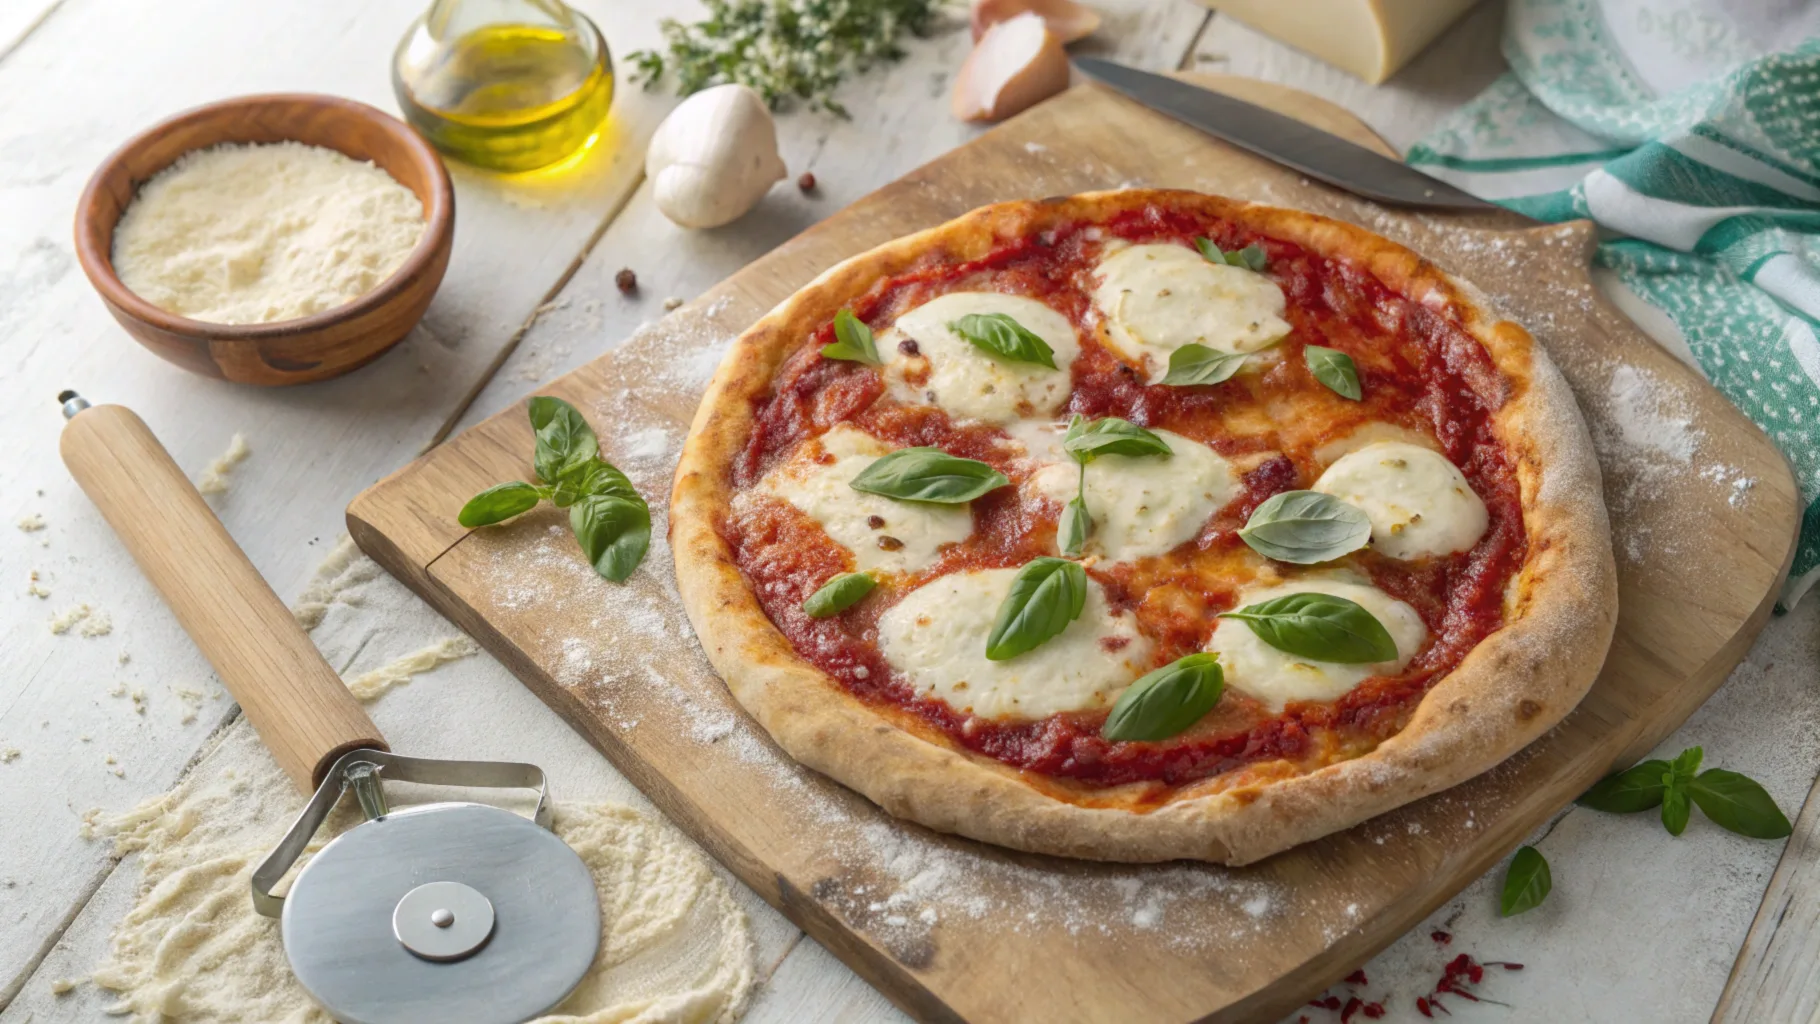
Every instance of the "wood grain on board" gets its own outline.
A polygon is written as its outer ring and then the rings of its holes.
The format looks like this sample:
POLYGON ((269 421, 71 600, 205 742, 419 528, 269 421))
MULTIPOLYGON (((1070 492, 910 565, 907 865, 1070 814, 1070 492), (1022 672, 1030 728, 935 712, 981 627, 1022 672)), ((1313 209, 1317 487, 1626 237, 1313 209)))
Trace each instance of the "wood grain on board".
MULTIPOLYGON (((625 588, 594 579, 556 516, 535 513, 507 527, 467 533, 453 519, 466 496, 526 472, 532 437, 521 406, 506 409, 356 498, 348 522, 361 546, 487 646, 714 855, 900 1006, 924 1020, 1044 1019, 1251 1020, 1283 1012, 1342 975, 1473 879, 1597 777, 1663 738, 1715 688, 1761 627, 1793 548, 1795 488, 1780 454, 1726 401, 1603 302, 1587 277, 1593 234, 1587 223, 1521 230, 1503 214, 1446 217, 1390 212, 1306 181, 1089 85, 1043 105, 867 197, 775 250, 616 351, 539 390, 575 401, 596 427, 609 460, 650 461, 651 437, 680 438, 704 380, 696 372, 738 331, 838 259, 993 201, 1135 184, 1191 188, 1294 206, 1348 219, 1408 244, 1481 287, 1547 345, 1578 394, 1602 449, 1607 501, 1618 521, 1621 607, 1618 635, 1599 681, 1574 715, 1518 756, 1467 784, 1243 870, 1188 864, 1121 867, 1014 854, 895 822, 844 789, 791 765, 735 707, 687 632, 662 546, 625 588), (1717 475, 1678 472, 1638 438, 1633 419, 1651 413, 1683 421, 1717 475)), ((650 470, 640 486, 660 497, 664 473, 650 470)))
POLYGON ((1792 834, 1763 895, 1761 905, 1742 946, 1712 1018, 1713 1024, 1749 1024, 1761 1021, 1820 1021, 1820 790, 1811 793, 1796 820, 1792 834))

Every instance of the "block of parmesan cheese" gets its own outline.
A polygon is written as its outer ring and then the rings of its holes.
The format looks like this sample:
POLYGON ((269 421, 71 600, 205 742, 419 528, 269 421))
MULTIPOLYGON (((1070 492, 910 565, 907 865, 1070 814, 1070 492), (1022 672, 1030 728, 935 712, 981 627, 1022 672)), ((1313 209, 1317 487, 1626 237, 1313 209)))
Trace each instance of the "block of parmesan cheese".
POLYGON ((1479 0, 1202 0, 1206 4, 1258 30, 1375 84, 1383 82, 1479 0))

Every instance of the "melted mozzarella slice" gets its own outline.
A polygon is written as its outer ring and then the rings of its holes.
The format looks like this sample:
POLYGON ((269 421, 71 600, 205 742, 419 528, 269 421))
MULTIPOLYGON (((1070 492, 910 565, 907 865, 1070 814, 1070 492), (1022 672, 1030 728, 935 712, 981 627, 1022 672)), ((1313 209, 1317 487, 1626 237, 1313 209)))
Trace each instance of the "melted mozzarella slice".
POLYGON ((1166 373, 1170 354, 1188 343, 1228 352, 1253 352, 1273 344, 1292 330, 1284 318, 1286 299, 1280 287, 1265 275, 1242 268, 1212 263, 1190 247, 1170 244, 1145 244, 1121 248, 1100 261, 1093 300, 1104 321, 1109 341, 1117 354, 1135 363, 1149 363, 1154 381, 1166 373))
MULTIPOLYGON (((1235 497, 1241 480, 1230 463, 1207 446, 1170 431, 1154 430, 1170 447, 1173 454, 1167 458, 1108 455, 1095 459, 1086 469, 1086 502, 1094 526, 1083 553, 1096 553, 1111 561, 1129 561, 1163 554, 1196 536, 1211 516, 1235 497)), ((1007 431, 1025 447, 1026 457, 1042 465, 1030 478, 1031 488, 1064 506, 1079 492, 1079 467, 1064 452, 1060 443, 1067 424, 1025 420, 1007 431)))
POLYGON ((892 448, 856 428, 839 424, 816 441, 802 445, 792 457, 769 473, 760 484, 761 491, 782 499, 817 521, 832 540, 851 552, 858 571, 912 572, 933 564, 943 548, 965 540, 973 532, 970 506, 907 502, 854 490, 849 483, 875 460, 892 448))
POLYGON ((1371 585, 1331 577, 1305 577, 1286 584, 1243 589, 1236 606, 1240 608, 1296 593, 1317 592, 1345 598, 1362 606, 1383 624, 1397 645, 1397 660, 1372 664, 1343 664, 1307 660, 1272 647, 1256 635, 1247 623, 1233 619, 1219 619, 1206 650, 1219 654, 1227 685, 1242 691, 1279 713, 1291 701, 1334 701, 1369 677, 1398 673, 1421 648, 1427 637, 1426 627, 1413 608, 1371 585))
POLYGON ((1372 524, 1372 546, 1388 557, 1407 560, 1450 554, 1472 548, 1488 527, 1487 508, 1457 467, 1445 456, 1429 448, 1398 441, 1374 442, 1339 458, 1321 476, 1313 488, 1363 509, 1372 524))
POLYGON ((904 677, 919 695, 936 697, 958 710, 988 718, 1038 719, 1061 712, 1109 708, 1128 685, 1149 668, 1151 643, 1137 632, 1132 614, 1112 612, 1098 583, 1090 580, 1083 614, 1057 636, 1029 652, 1002 662, 986 659, 987 638, 1018 570, 1005 568, 946 574, 914 591, 880 617, 877 628, 880 648, 889 664, 904 677))
POLYGON ((892 329, 879 339, 880 356, 885 360, 884 375, 893 397, 909 403, 937 405, 958 419, 970 419, 996 424, 1008 423, 1026 415, 1050 415, 1062 408, 1072 389, 1070 367, 1080 349, 1074 326, 1062 315, 1040 301, 1026 297, 984 292, 959 292, 941 296, 900 316, 892 329), (968 314, 1005 314, 1046 342, 1052 350, 1056 370, 1034 363, 1004 361, 979 348, 951 329, 950 325, 968 314), (905 354, 899 346, 906 338, 915 342, 916 355, 905 354))

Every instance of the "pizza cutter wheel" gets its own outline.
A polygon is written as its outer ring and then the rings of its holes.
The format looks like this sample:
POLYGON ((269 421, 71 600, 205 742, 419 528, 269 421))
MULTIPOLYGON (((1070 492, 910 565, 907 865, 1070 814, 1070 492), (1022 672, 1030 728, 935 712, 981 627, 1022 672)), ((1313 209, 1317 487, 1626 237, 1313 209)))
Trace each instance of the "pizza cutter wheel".
POLYGON ((123 406, 92 406, 71 391, 58 396, 68 421, 60 445, 64 461, 217 671, 280 765, 311 798, 290 829, 252 875, 252 903, 261 914, 280 918, 283 944, 297 979, 330 1014, 347 1024, 516 1024, 553 1008, 571 992, 597 956, 601 913, 594 880, 579 856, 551 832, 546 777, 538 767, 520 763, 422 759, 392 754, 374 724, 143 422, 123 406), (447 802, 390 810, 384 787, 386 780, 446 786, 535 789, 538 801, 530 819, 487 803, 447 802), (305 854, 326 819, 350 791, 365 819, 312 854, 282 896, 273 891, 305 854))

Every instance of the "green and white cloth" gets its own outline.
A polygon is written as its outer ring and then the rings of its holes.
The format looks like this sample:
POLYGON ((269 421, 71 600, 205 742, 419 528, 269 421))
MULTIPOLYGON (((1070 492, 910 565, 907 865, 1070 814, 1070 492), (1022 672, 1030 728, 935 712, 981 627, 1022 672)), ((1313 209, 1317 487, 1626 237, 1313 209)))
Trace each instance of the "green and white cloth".
POLYGON ((1820 134, 1820 4, 1755 0, 1510 0, 1502 48, 1511 70, 1411 149, 1408 162, 1477 194, 1547 222, 1589 217, 1608 231, 1597 261, 1672 320, 1707 377, 1780 445, 1792 464, 1806 504, 1800 542, 1782 604, 1790 608, 1820 577, 1820 134))

